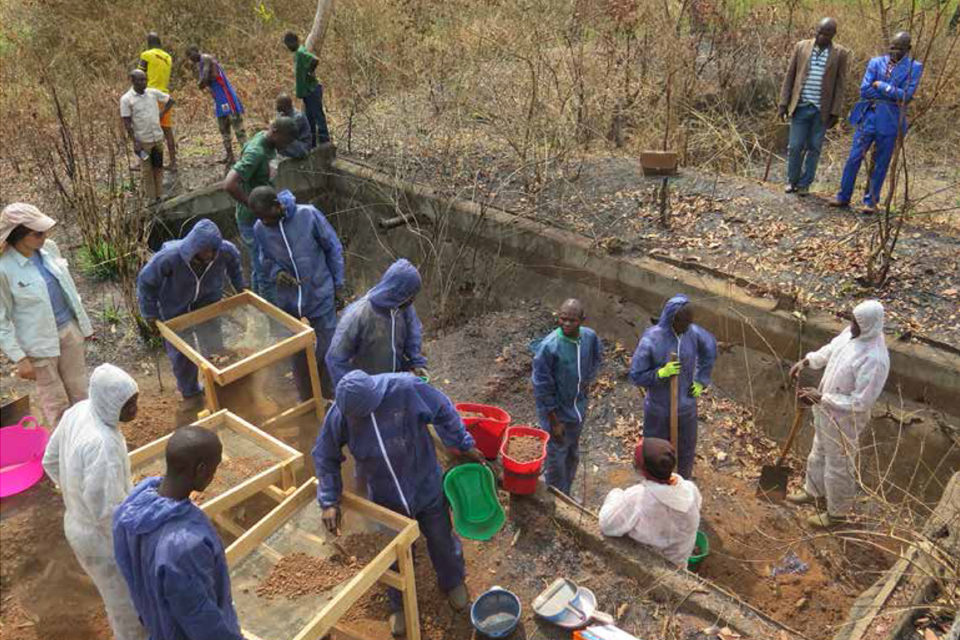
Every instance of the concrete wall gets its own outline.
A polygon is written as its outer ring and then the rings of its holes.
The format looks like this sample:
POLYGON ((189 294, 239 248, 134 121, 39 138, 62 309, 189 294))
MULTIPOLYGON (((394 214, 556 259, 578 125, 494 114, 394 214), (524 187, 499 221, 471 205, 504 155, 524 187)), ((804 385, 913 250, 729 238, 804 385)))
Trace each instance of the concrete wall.
MULTIPOLYGON (((199 219, 208 218, 216 222, 226 237, 235 237, 237 233, 234 217, 235 202, 222 188, 221 182, 163 201, 157 212, 157 220, 150 232, 149 243, 151 249, 156 250, 163 241, 176 237, 180 237, 199 219)), ((330 189, 330 166, 335 156, 335 147, 329 143, 320 146, 306 158, 297 160, 285 159, 280 162, 276 179, 277 189, 290 189, 303 201, 313 200, 330 189)))
MULTIPOLYGON (((843 329, 844 323, 830 315, 818 311, 803 319, 778 308, 775 300, 754 296, 733 281, 674 265, 651 257, 614 256, 595 249, 588 238, 473 202, 448 200, 427 187, 403 182, 370 168, 338 158, 332 164, 332 198, 355 210, 354 204, 361 204, 384 219, 398 216, 398 207, 423 222, 430 221, 444 225, 448 239, 466 240, 473 247, 515 262, 520 268, 552 278, 575 281, 656 312, 666 298, 681 291, 696 300, 714 300, 718 303, 697 305, 697 322, 712 330, 720 341, 739 344, 792 362, 798 355, 822 346, 843 329)), ((890 341, 891 372, 886 391, 960 416, 960 354, 931 346, 890 341)))

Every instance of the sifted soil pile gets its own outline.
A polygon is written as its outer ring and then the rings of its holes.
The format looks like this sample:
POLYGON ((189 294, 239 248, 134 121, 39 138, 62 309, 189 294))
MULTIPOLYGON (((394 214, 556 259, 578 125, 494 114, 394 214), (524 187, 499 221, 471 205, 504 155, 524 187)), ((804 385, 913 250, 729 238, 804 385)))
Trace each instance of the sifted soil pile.
POLYGON ((257 587, 256 591, 259 596, 269 600, 280 597, 294 599, 305 595, 324 592, 350 579, 369 562, 389 543, 390 537, 379 533, 359 533, 344 538, 340 546, 354 554, 349 556, 339 553, 327 558, 318 557, 299 552, 286 555, 274 566, 271 572, 257 587))

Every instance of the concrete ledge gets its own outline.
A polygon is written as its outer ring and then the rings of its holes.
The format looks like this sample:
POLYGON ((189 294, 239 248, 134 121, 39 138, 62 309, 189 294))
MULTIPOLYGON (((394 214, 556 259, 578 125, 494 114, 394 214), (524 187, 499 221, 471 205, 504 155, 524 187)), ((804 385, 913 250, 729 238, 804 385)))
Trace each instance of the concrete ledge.
MULTIPOLYGON (((225 235, 231 237, 236 236, 237 232, 234 218, 235 202, 222 188, 222 182, 218 182, 164 201, 156 211, 156 221, 151 229, 149 243, 152 249, 158 248, 160 243, 168 239, 181 236, 181 226, 193 219, 207 218, 213 220, 225 235)), ((299 200, 308 201, 321 195, 329 189, 330 166, 336 155, 336 147, 330 142, 319 146, 304 158, 300 159, 283 158, 279 163, 275 182, 278 190, 288 189, 294 192, 299 200)))
MULTIPOLYGON (((372 207, 384 207, 384 217, 395 217, 398 208, 418 218, 448 225, 451 234, 495 255, 508 257, 523 267, 551 277, 571 278, 633 301, 647 308, 658 309, 664 299, 680 291, 698 299, 721 298, 726 304, 698 306, 698 322, 710 329, 720 340, 739 344, 792 361, 809 351, 819 348, 842 330, 845 324, 830 315, 816 311, 804 320, 778 308, 778 301, 754 295, 731 281, 664 262, 653 257, 612 256, 599 251, 585 237, 475 202, 449 199, 424 186, 402 181, 380 171, 338 158, 332 162, 334 196, 355 199, 372 207)), ((886 388, 889 393, 925 403, 952 414, 960 416, 960 354, 928 345, 889 341, 891 372, 886 388)))
POLYGON ((672 605, 682 611, 733 629, 745 637, 775 640, 808 640, 806 636, 775 620, 714 583, 687 570, 674 568, 664 558, 647 547, 625 538, 609 538, 601 533, 595 518, 545 492, 541 483, 537 494, 524 502, 536 501, 546 509, 554 509, 554 516, 557 522, 576 536, 580 543, 599 556, 604 557, 617 572, 637 579, 646 586, 652 599, 672 605))
POLYGON ((938 580, 950 584, 957 576, 945 576, 940 564, 931 559, 931 551, 943 558, 960 558, 960 471, 952 476, 931 516, 917 538, 918 544, 903 551, 900 560, 855 601, 841 630, 832 640, 896 640, 915 637, 913 622, 937 594, 938 580), (898 587, 906 589, 909 596, 905 606, 907 610, 899 614, 890 632, 883 636, 867 635, 874 620, 881 612, 898 587))

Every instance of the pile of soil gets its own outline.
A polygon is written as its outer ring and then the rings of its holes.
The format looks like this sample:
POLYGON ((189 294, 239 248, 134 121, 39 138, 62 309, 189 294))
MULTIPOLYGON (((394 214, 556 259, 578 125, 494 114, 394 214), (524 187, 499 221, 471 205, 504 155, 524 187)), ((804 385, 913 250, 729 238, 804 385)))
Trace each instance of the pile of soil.
POLYGON ((197 492, 193 494, 194 503, 200 504, 229 490, 242 481, 253 477, 273 465, 274 461, 262 458, 249 456, 240 456, 222 460, 210 485, 202 492, 197 492))
POLYGON ((257 595, 268 600, 279 597, 294 599, 310 594, 318 594, 337 586, 350 579, 367 564, 389 543, 390 537, 379 533, 362 533, 349 536, 340 541, 340 546, 354 554, 349 556, 339 553, 327 558, 322 558, 299 552, 286 555, 274 566, 271 572, 256 588, 257 595))
POLYGON ((507 455, 515 461, 521 463, 534 461, 541 457, 543 450, 543 444, 541 439, 534 436, 514 436, 509 441, 507 445, 507 455))

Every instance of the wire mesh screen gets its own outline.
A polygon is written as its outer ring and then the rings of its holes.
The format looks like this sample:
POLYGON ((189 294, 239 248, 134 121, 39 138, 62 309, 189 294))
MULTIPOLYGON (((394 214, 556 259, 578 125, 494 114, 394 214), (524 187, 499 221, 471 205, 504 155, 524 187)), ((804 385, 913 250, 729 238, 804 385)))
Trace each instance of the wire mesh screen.
POLYGON ((177 331, 177 335, 193 349, 220 370, 268 348, 281 341, 294 335, 291 330, 260 309, 250 304, 244 304, 229 309, 208 320, 177 331))
POLYGON ((311 499, 262 543, 230 570, 235 605, 242 626, 259 637, 280 640, 292 638, 303 629, 330 600, 371 560, 390 543, 395 533, 376 522, 349 509, 344 509, 342 533, 335 545, 323 525, 319 506, 311 499))
POLYGON ((252 373, 226 385, 217 387, 217 394, 220 407, 227 409, 236 415, 258 426, 266 420, 312 396, 312 391, 306 357, 303 352, 299 352, 262 367, 252 373))
MULTIPOLYGON (((215 426, 206 425, 216 431, 223 446, 222 459, 213 480, 206 490, 193 496, 194 501, 200 504, 226 492, 278 463, 282 462, 284 458, 265 448, 242 432, 235 431, 222 424, 215 426)), ((161 449, 152 457, 134 467, 130 472, 134 486, 144 478, 152 476, 162 476, 165 472, 165 452, 161 449)))

